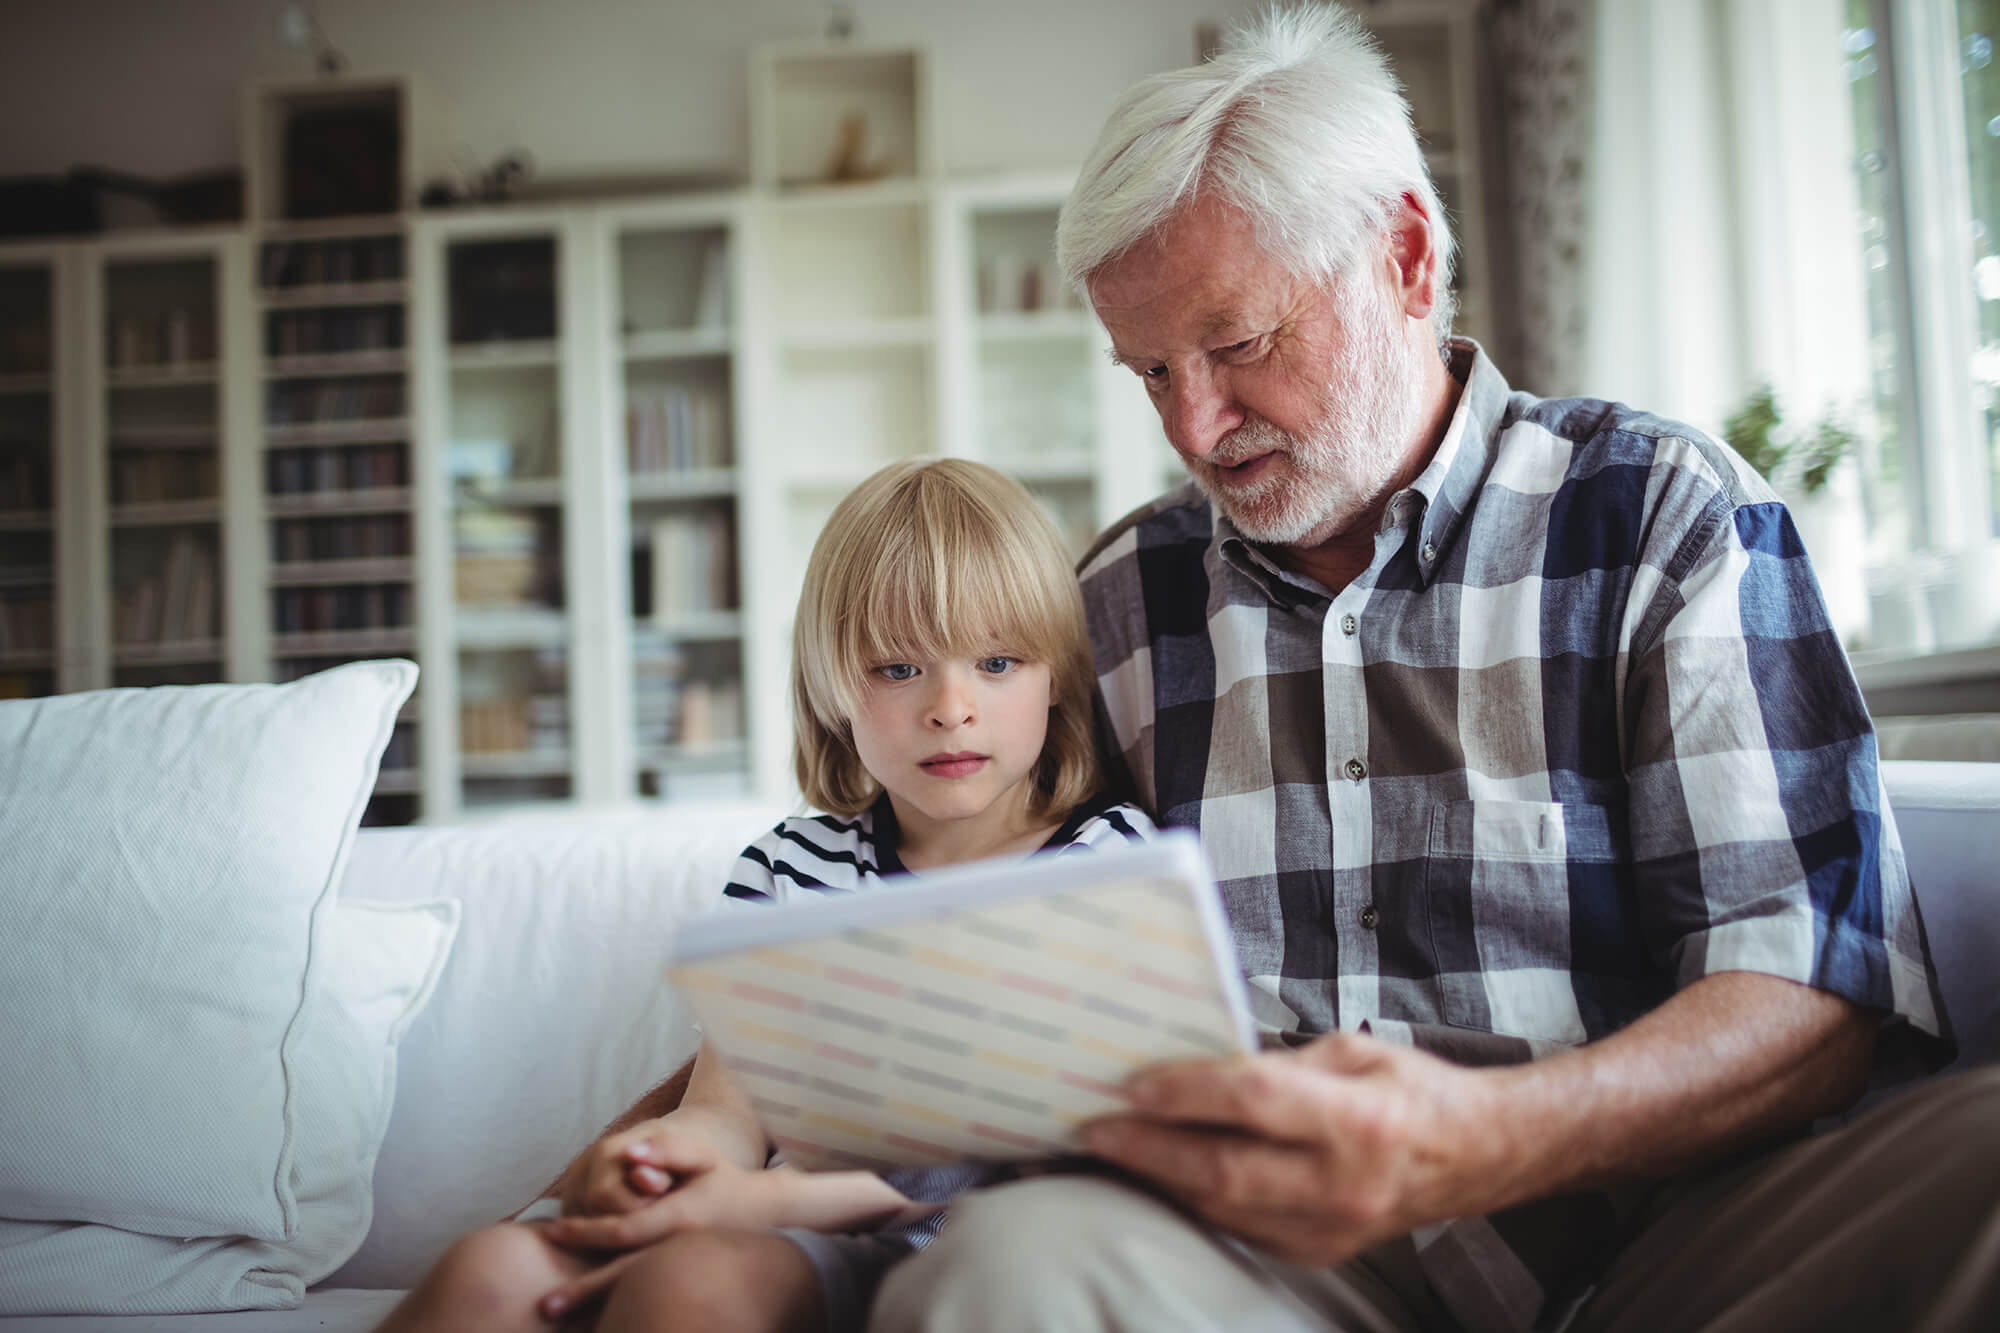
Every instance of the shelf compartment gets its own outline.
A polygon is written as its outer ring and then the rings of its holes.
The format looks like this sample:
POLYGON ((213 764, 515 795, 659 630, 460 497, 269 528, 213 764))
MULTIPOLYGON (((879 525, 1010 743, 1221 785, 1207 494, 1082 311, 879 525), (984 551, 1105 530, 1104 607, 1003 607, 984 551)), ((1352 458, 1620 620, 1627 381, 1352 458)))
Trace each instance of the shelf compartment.
POLYGON ((307 309, 401 303, 408 299, 407 282, 396 280, 359 283, 332 283, 286 288, 262 288, 259 294, 259 304, 266 309, 307 309))
POLYGON ((636 503, 685 501, 730 498, 738 492, 738 474, 734 468, 697 468, 681 470, 671 469, 628 474, 629 498, 636 503))
POLYGON ((54 511, 42 510, 18 510, 14 511, 0 511, 0 532, 27 532, 52 531, 55 525, 54 511))
POLYGON ((496 752, 467 751, 461 755, 461 775, 468 780, 553 777, 568 777, 573 763, 568 750, 521 750, 496 752))
POLYGON ((409 487, 318 491, 272 495, 267 498, 267 513, 273 517, 307 517, 336 514, 373 514, 406 512, 412 507, 413 493, 409 487))
POLYGON ((935 451, 925 350, 901 347, 794 350, 782 358, 781 383, 785 386, 781 437, 786 442, 780 475, 791 484, 823 484, 828 475, 844 477, 867 474, 886 463, 935 451), (827 459, 840 460, 838 467, 828 468, 827 459))
POLYGON ((148 642, 116 642, 113 646, 113 657, 119 666, 162 666, 218 663, 222 660, 223 648, 221 638, 209 637, 197 639, 148 642))
POLYGON ((411 626, 379 629, 322 631, 272 635, 271 650, 274 658, 288 658, 326 656, 344 656, 356 659, 409 655, 415 647, 415 630, 411 626))
POLYGON ((361 443, 397 443, 407 440, 410 428, 408 417, 360 418, 265 426, 265 441, 268 448, 284 448, 361 443))
POLYGON ((272 566, 271 580, 272 586, 319 586, 339 584, 410 582, 415 579, 414 561, 406 558, 328 560, 277 563, 272 566))
POLYGON ((217 384, 220 370, 214 361, 173 364, 113 366, 106 369, 106 385, 113 390, 195 387, 217 384))
POLYGON ((346 376, 403 373, 408 367, 408 358, 405 349, 376 350, 289 356, 267 358, 265 364, 267 379, 329 378, 346 376))
POLYGON ((681 612, 664 618, 651 617, 635 620, 635 632, 674 642, 717 642, 741 638, 744 632, 742 615, 739 611, 681 612))
POLYGON ((1051 341, 1070 343, 1098 337, 1098 327, 1090 316, 1076 309, 1050 310, 981 314, 976 325, 979 339, 988 342, 1051 341))
POLYGON ((130 504, 114 506, 109 510, 109 522, 112 527, 125 528, 185 526, 220 523, 223 506, 218 498, 130 504))
POLYGON ((783 211, 774 220, 770 286, 776 297, 776 323, 782 330, 928 317, 932 311, 923 256, 928 253, 926 220, 921 205, 890 204, 878 207, 783 211))
POLYGON ((657 329, 627 334, 623 341, 623 359, 630 362, 697 359, 729 355, 731 348, 731 334, 728 328, 657 329))
POLYGON ((539 606, 469 608, 461 605, 457 613, 457 643, 463 651, 506 651, 566 645, 569 637, 569 620, 564 612, 539 606))
POLYGON ((53 393, 53 378, 46 374, 0 374, 0 396, 45 395, 53 393))
POLYGON ((453 344, 450 355, 450 364, 453 372, 476 372, 523 368, 551 368, 557 364, 560 344, 552 340, 531 340, 513 341, 497 340, 489 343, 453 344))

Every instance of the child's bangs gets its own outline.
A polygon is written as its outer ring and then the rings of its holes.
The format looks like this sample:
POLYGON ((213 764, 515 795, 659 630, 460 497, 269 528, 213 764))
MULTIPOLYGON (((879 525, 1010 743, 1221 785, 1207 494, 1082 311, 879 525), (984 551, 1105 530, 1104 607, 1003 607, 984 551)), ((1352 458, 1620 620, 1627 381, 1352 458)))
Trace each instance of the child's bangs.
POLYGON ((860 597, 844 627, 859 674, 883 662, 916 658, 939 658, 1005 651, 1043 662, 1056 663, 1070 651, 1068 627, 1075 613, 1049 584, 1051 573, 1069 579, 1067 565, 1045 570, 1050 560, 992 512, 961 494, 930 495, 919 508, 938 512, 914 514, 900 531, 885 534, 866 570, 851 570, 848 575, 860 597))

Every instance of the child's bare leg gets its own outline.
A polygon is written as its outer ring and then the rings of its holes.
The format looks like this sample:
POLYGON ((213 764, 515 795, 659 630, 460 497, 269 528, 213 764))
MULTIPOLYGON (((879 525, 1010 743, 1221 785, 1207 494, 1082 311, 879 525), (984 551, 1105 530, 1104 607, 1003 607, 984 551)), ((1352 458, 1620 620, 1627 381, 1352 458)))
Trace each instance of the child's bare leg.
POLYGON ((620 1275, 600 1314, 596 1333, 653 1333, 665 1329, 711 1331, 715 1333, 801 1333, 821 1327, 824 1317, 819 1279, 811 1262, 797 1245, 773 1232, 719 1229, 683 1232, 653 1246, 620 1275))
POLYGON ((593 1261, 548 1243, 534 1224, 504 1223, 474 1231, 456 1242, 378 1328, 377 1333, 447 1333, 460 1329, 470 1333, 546 1333, 552 1325, 537 1313, 536 1302, 551 1289, 593 1267, 593 1261))

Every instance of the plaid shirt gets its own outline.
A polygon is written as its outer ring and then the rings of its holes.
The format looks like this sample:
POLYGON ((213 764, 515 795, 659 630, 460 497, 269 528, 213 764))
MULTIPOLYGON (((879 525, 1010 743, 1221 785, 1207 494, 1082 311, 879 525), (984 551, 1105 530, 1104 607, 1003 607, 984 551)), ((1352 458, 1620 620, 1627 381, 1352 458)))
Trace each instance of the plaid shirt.
MULTIPOLYGON (((1736 455, 1702 433, 1610 403, 1514 394, 1476 345, 1457 340, 1450 355, 1461 401, 1431 464, 1387 506, 1369 568, 1336 595, 1271 563, 1191 486, 1157 500, 1105 533, 1082 566, 1108 753, 1122 757, 1133 794, 1162 824, 1198 828, 1218 878, 1261 1023, 1280 1039, 1363 1029, 1471 1064, 1518 1061, 1606 1036, 1709 973, 1750 969, 1823 988, 1885 1013, 1935 1061, 1947 1045, 1935 976, 1880 781, 1873 730, 1786 509, 1736 455)), ((1420 1256, 1438 1294, 1472 1330, 1527 1328, 1559 1287, 1575 1288, 1618 1216, 1606 1196, 1557 1199, 1417 1233, 1420 1256)))

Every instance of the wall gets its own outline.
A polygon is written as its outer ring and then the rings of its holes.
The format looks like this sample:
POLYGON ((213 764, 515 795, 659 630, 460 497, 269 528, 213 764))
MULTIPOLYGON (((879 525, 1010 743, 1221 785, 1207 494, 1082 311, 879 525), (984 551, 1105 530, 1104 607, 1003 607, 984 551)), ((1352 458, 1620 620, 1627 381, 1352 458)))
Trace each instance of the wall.
MULTIPOLYGON (((354 72, 413 72, 446 107, 452 135, 419 162, 427 175, 452 162, 480 166, 512 148, 527 148, 543 174, 747 173, 747 54, 756 42, 814 37, 824 21, 824 0, 319 0, 313 9, 354 72)), ((311 59, 278 39, 279 0, 0 0, 0 176, 55 172, 86 162, 157 176, 237 162, 239 89, 246 78, 306 76, 311 59)), ((933 51, 941 166, 952 173, 1077 164, 1117 94, 1138 77, 1192 61, 1196 22, 1232 19, 1257 7, 1243 0, 855 0, 862 39, 922 42, 933 51)))

